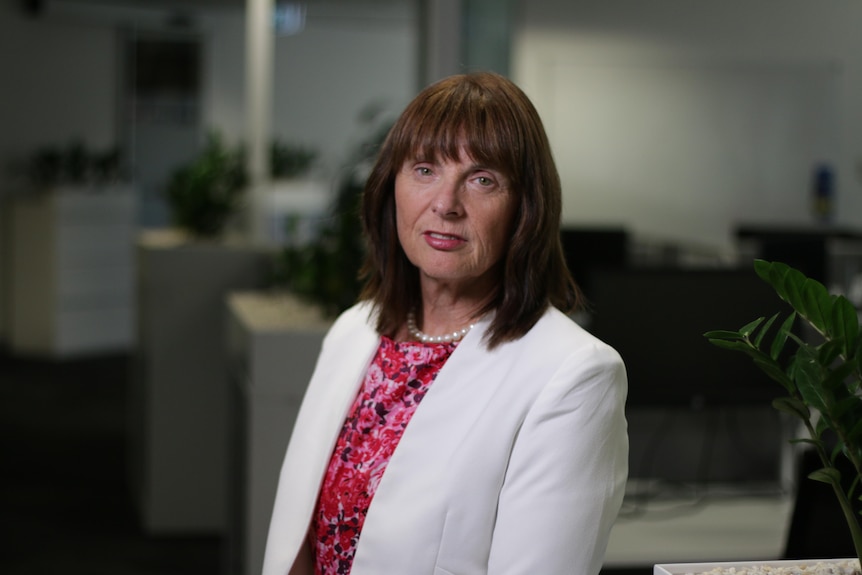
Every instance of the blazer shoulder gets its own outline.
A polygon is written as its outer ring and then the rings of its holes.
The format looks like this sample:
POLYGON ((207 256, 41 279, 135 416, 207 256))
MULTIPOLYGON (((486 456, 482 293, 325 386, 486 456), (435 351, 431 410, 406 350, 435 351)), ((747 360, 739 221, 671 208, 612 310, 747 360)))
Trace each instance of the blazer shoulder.
POLYGON ((550 385, 549 389, 564 388, 574 386, 581 389, 598 384, 604 385, 609 382, 625 387, 625 366, 619 353, 609 345, 593 335, 564 313, 550 307, 529 332, 519 339, 499 346, 486 355, 476 352, 469 357, 473 363, 482 362, 489 370, 494 369, 498 373, 506 372, 506 381, 517 381, 516 387, 529 394, 550 385), (530 385, 523 385, 524 380, 530 385))
POLYGON ((618 362, 622 361, 616 350, 606 343, 592 334, 573 319, 556 308, 549 308, 533 328, 524 338, 526 346, 535 346, 548 347, 563 356, 568 356, 576 353, 589 352, 613 362, 618 362))

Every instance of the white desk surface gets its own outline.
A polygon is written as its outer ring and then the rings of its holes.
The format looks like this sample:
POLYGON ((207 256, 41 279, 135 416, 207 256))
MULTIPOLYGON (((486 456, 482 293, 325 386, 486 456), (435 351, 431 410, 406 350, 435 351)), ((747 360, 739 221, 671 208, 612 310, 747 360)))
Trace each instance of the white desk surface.
POLYGON ((633 512, 634 505, 628 502, 624 503, 621 515, 612 529, 605 560, 605 567, 630 567, 669 563, 717 561, 770 560, 780 558, 783 551, 792 509, 791 496, 770 495, 764 496, 721 495, 707 498, 699 502, 689 499, 652 501, 640 506, 637 513, 633 512))

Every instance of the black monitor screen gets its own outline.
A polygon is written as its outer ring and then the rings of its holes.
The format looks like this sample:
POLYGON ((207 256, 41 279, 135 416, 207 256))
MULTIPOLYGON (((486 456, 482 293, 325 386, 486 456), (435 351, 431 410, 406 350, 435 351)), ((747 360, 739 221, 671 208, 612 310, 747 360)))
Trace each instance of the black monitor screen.
POLYGON ((629 381, 629 406, 713 406, 769 404, 773 398, 785 395, 781 385, 762 374, 749 357, 739 352, 717 348, 702 335, 707 331, 721 329, 736 330, 756 318, 782 312, 781 322, 790 308, 778 298, 773 289, 749 269, 613 269, 595 270, 591 277, 590 311, 587 329, 617 349, 626 363, 629 381))

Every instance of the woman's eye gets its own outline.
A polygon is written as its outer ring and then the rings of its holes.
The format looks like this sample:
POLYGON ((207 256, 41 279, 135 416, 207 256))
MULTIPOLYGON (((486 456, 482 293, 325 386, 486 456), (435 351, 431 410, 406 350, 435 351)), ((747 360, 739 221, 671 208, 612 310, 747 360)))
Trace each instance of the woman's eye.
POLYGON ((421 175, 422 176, 427 176, 432 174, 432 172, 430 168, 426 167, 418 167, 416 170, 417 174, 421 175))
POLYGON ((490 178, 486 176, 478 176, 476 179, 478 183, 482 186, 490 186, 494 184, 494 181, 490 178))

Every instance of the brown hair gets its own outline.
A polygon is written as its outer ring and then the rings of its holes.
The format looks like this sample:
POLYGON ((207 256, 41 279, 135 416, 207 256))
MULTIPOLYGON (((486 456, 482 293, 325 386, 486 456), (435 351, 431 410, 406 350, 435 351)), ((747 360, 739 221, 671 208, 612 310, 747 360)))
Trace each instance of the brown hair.
POLYGON ((550 304, 568 312, 581 306, 582 297, 566 266, 560 241, 561 185, 548 140, 538 113, 523 91, 510 81, 498 74, 484 72, 448 77, 427 87, 408 105, 387 135, 365 187, 360 213, 369 248, 362 271, 365 284, 360 299, 372 301, 378 313, 377 328, 381 334, 393 335, 403 325, 410 310, 422 307, 418 270, 407 258, 397 238, 394 192, 395 177, 405 161, 414 157, 457 160, 462 148, 475 160, 505 175, 518 200, 511 241, 500 268, 499 287, 482 312, 496 311, 489 330, 487 343, 489 347, 521 337, 536 323, 550 304))

